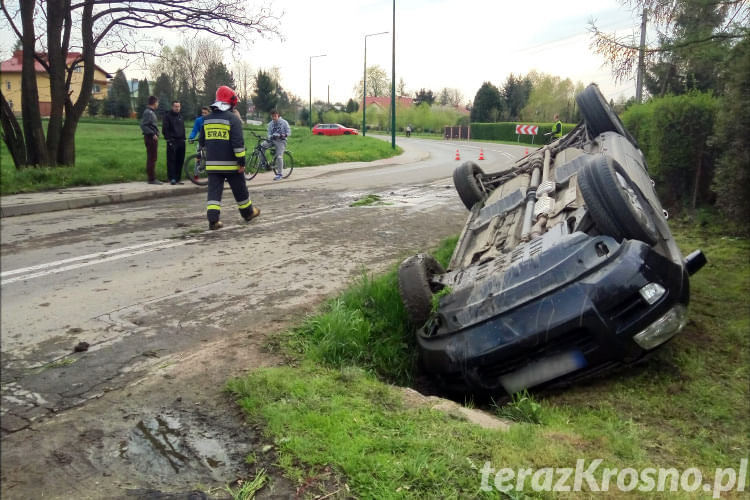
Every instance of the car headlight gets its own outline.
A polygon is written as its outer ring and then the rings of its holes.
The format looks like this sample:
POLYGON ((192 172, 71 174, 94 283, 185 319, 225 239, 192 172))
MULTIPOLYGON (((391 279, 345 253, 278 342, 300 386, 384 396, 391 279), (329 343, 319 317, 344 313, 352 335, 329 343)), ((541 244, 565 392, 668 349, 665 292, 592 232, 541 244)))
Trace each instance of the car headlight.
POLYGON ((664 343, 680 331, 687 324, 687 309, 683 304, 678 304, 672 308, 665 314, 639 333, 633 336, 633 340, 642 348, 648 350, 652 349, 664 343))

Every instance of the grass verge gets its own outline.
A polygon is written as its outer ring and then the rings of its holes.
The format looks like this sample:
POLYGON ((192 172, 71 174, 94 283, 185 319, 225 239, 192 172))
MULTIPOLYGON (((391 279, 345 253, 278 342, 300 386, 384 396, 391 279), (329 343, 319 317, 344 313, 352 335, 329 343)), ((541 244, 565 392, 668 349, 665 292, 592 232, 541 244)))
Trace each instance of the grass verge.
MULTIPOLYGON (((554 478, 545 472, 547 467, 575 467, 580 459, 588 466, 599 458, 601 463, 592 474, 602 486, 606 468, 643 470, 649 467, 675 468, 680 473, 695 466, 702 472, 703 482, 712 488, 716 467, 740 469, 741 460, 748 457, 750 374, 748 299, 750 295, 750 239, 726 237, 713 228, 671 224, 683 253, 702 247, 710 263, 691 279, 690 322, 682 333, 640 366, 564 391, 540 397, 518 394, 512 403, 495 410, 519 421, 506 432, 477 429, 462 421, 428 409, 408 407, 396 389, 381 380, 409 382, 414 362, 411 332, 399 303, 394 271, 379 277, 364 277, 351 290, 327 304, 323 311, 283 337, 282 344, 294 350, 299 366, 261 369, 227 384, 250 419, 265 425, 267 435, 275 442, 279 463, 289 476, 301 481, 310 471, 332 466, 348 483, 357 498, 580 498, 581 492, 543 493, 532 491, 532 476, 511 481, 515 491, 501 494, 493 488, 496 471, 503 468, 541 470, 537 484, 554 478), (482 470, 486 463, 496 470, 485 473, 487 491, 482 490, 482 470)), ((620 492, 613 477, 603 498, 632 498, 635 492, 620 492)), ((667 492, 648 495, 673 498, 676 494, 667 492)), ((676 497, 695 497, 684 491, 676 497)), ((635 481, 633 488, 648 485, 635 481)), ((735 490, 728 497, 743 495, 735 490)))
MULTIPOLYGON (((100 120, 85 120, 79 124, 76 136, 76 164, 72 166, 47 167, 16 169, 5 144, 0 145, 0 191, 2 195, 76 186, 87 186, 145 180, 145 147, 139 125, 135 120, 100 120)), ((312 136, 307 128, 295 127, 287 145, 295 160, 295 167, 301 167, 359 161, 371 161, 396 155, 403 151, 399 148, 393 150, 389 144, 379 139, 357 136, 326 137, 312 136)), ((156 168, 157 178, 166 179, 166 143, 160 139, 156 168)), ((246 126, 245 143, 247 150, 252 150, 256 142, 249 130, 265 135, 265 129, 246 126)), ((195 152, 195 145, 186 144, 186 156, 195 152)), ((187 133, 192 129, 192 123, 186 123, 187 133)))

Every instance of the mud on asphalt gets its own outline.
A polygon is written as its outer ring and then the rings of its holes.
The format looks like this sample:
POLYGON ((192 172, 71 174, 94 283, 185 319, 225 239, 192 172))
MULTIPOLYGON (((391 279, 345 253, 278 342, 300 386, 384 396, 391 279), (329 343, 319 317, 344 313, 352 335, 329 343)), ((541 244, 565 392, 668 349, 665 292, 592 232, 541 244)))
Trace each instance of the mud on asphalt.
MULTIPOLYGON (((260 367, 284 363, 264 348, 267 335, 292 325, 334 293, 346 287, 363 268, 380 272, 406 255, 435 246, 441 239, 458 233, 466 215, 452 187, 444 183, 379 193, 381 204, 367 207, 349 207, 350 203, 365 193, 323 192, 311 201, 308 192, 254 195, 265 215, 253 229, 252 237, 271 248, 284 248, 283 264, 257 265, 250 274, 233 278, 232 286, 251 278, 255 292, 232 303, 231 315, 209 304, 203 309, 196 304, 229 299, 212 289, 201 293, 191 293, 190 280, 204 272, 208 264, 193 265, 194 273, 185 273, 186 283, 170 297, 137 307, 132 306, 106 318, 89 318, 80 325, 69 325, 47 345, 3 355, 2 498, 189 498, 227 498, 226 485, 251 478, 263 468, 271 480, 257 498, 311 498, 333 493, 329 498, 347 498, 346 480, 331 470, 314 470, 301 485, 284 478, 276 465, 275 446, 262 429, 248 424, 238 407, 222 389, 227 379, 260 367), (51 364, 69 358, 74 346, 81 340, 91 341, 92 349, 78 354, 71 365, 51 364), (284 202, 284 220, 267 216, 284 202), (290 207, 289 198, 301 200, 290 207)), ((203 235, 188 230, 195 219, 171 208, 162 210, 147 223, 173 225, 179 238, 195 239, 195 249, 209 241, 222 241, 232 253, 240 230, 203 235)), ((13 243, 13 252, 38 243, 33 235, 13 243)), ((110 215, 140 209, 137 203, 110 210, 110 215)), ((103 224, 101 230, 120 241, 124 235, 103 224)), ((57 236, 52 229, 38 237, 52 242, 57 236)))

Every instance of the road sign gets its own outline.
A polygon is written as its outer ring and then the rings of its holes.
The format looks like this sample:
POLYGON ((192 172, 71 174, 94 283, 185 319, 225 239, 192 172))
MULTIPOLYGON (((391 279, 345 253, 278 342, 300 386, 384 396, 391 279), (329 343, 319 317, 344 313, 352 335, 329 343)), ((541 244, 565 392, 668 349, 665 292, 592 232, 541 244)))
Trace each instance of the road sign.
POLYGON ((516 124, 516 134, 521 135, 537 135, 538 131, 538 125, 526 125, 516 124))

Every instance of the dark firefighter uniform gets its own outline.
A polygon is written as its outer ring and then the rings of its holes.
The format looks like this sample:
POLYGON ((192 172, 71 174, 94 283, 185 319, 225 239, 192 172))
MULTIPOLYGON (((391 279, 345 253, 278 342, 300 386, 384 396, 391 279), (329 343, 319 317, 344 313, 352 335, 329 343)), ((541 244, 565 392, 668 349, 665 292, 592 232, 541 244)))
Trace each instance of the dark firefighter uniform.
POLYGON ((207 217, 210 225, 214 226, 219 221, 220 215, 222 194, 225 180, 229 183, 241 215, 246 220, 250 220, 253 210, 244 175, 239 169, 245 165, 245 148, 241 120, 230 111, 222 111, 216 108, 212 108, 212 113, 205 117, 199 138, 199 144, 205 148, 206 160, 206 171, 208 175, 207 210, 207 217))

